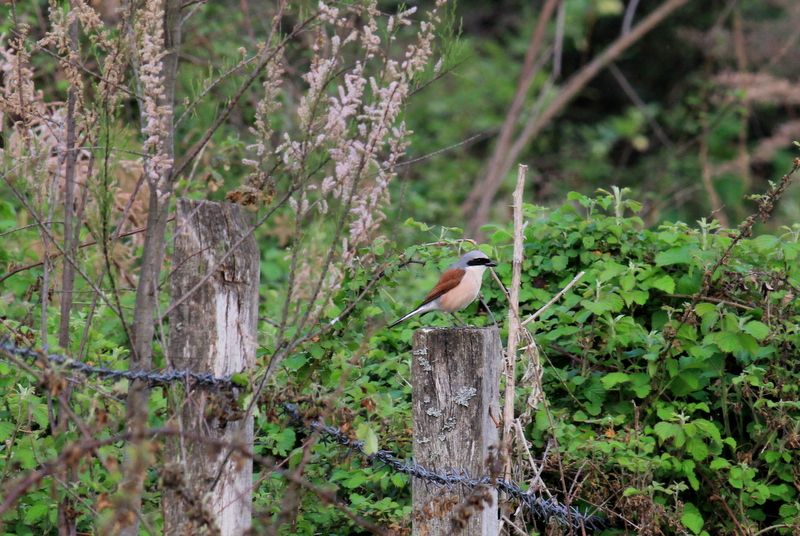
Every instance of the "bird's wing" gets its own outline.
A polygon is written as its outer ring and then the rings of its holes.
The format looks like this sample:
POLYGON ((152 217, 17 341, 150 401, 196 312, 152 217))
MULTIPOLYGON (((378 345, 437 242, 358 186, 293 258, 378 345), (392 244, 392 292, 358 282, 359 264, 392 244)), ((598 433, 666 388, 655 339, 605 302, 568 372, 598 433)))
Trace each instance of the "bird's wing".
POLYGON ((425 298, 421 305, 424 305, 431 302, 457 286, 461 281, 466 271, 462 269, 447 269, 442 275, 438 283, 429 293, 425 298))

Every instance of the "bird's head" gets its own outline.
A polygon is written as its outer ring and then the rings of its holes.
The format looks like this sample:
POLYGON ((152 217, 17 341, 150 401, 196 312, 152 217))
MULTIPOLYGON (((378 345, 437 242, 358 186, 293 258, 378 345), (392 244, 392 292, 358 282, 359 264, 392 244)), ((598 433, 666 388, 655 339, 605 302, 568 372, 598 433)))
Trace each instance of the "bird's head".
POLYGON ((498 265, 480 250, 474 250, 463 255, 460 259, 450 266, 450 268, 464 269, 471 268, 485 268, 498 266, 498 265))

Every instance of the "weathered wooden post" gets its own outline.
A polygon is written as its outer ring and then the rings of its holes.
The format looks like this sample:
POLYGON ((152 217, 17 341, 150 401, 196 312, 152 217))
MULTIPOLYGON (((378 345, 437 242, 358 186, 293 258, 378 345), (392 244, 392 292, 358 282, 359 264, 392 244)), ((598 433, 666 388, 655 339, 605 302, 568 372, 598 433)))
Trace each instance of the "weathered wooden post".
MULTIPOLYGON (((174 303, 199 284, 198 288, 172 310, 169 316, 170 333, 167 357, 173 367, 222 376, 243 371, 255 365, 258 308, 259 254, 255 240, 251 235, 231 252, 231 247, 242 238, 249 228, 248 219, 238 205, 179 199, 177 209, 171 294, 174 303)), ((164 472, 165 490, 163 499, 164 534, 201 534, 200 525, 213 523, 222 535, 239 536, 250 527, 252 504, 252 461, 185 436, 172 441, 167 450, 168 461, 164 472)), ((174 423, 190 435, 246 444, 251 448, 253 440, 253 420, 229 412, 234 406, 222 394, 196 389, 178 400, 178 407, 173 409, 174 423)))
MULTIPOLYGON (((499 397, 499 374, 502 358, 502 349, 497 327, 481 328, 468 327, 451 329, 419 329, 414 336, 412 362, 413 456, 418 464, 441 471, 464 471, 475 477, 490 474, 486 463, 492 449, 498 447, 499 397)), ((495 536, 498 531, 497 492, 492 489, 479 490, 483 498, 490 498, 490 506, 469 490, 457 486, 451 489, 442 488, 416 480, 412 483, 413 509, 413 536, 441 536, 455 534, 471 536, 495 536), (459 529, 459 520, 467 522, 459 529)))

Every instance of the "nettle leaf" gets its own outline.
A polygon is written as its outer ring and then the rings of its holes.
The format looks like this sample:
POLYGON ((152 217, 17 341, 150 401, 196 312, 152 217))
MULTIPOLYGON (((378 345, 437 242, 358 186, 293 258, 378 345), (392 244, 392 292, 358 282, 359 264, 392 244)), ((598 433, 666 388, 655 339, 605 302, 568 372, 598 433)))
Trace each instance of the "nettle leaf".
POLYGON ((636 278, 631 274, 629 273, 624 275, 619 278, 619 283, 622 290, 627 292, 632 290, 636 284, 636 278))
POLYGON ((690 264, 692 260, 691 250, 693 249, 688 246, 681 246, 683 247, 672 248, 666 251, 661 252, 656 255, 655 261, 657 266, 662 266, 678 264, 690 264))
POLYGON ((16 427, 13 423, 5 421, 0 421, 0 443, 4 442, 12 436, 16 427))
POLYGON ((709 450, 707 446, 701 439, 697 438, 690 438, 686 444, 686 450, 694 459, 698 461, 702 461, 706 459, 709 455, 709 450))
POLYGON ((714 458, 709 465, 709 468, 713 471, 718 471, 730 467, 730 462, 723 458, 714 458))
POLYGON ((778 237, 771 235, 761 235, 756 238, 750 241, 754 248, 760 253, 767 253, 772 252, 775 248, 780 242, 780 240, 778 237))
POLYGON ((681 426, 677 423, 665 422, 659 422, 653 427, 656 434, 662 442, 666 441, 668 439, 672 439, 676 446, 681 447, 685 441, 685 435, 681 426))
POLYGON ((640 305, 646 304, 649 297, 649 292, 645 290, 633 290, 628 292, 624 292, 622 296, 625 302, 626 306, 630 306, 633 303, 640 305))
POLYGON ((668 275, 662 275, 662 276, 651 279, 646 282, 646 284, 653 288, 659 289, 666 293, 671 294, 675 291, 675 281, 668 275))
POLYGON ((551 258, 552 269, 556 272, 560 272, 566 269, 568 262, 568 257, 564 255, 557 255, 551 258))
POLYGON ((687 479, 692 489, 696 491, 699 490, 700 485, 696 475, 695 470, 696 465, 694 461, 686 459, 682 463, 682 470, 684 475, 687 479))
POLYGON ((638 398, 644 398, 651 393, 651 384, 650 386, 651 379, 649 374, 642 373, 631 374, 631 380, 632 384, 631 387, 638 398))
POLYGON ((621 311, 624 305, 623 299, 617 293, 608 293, 593 301, 591 300, 583 300, 581 303, 582 306, 596 315, 601 315, 607 312, 617 312, 621 311))
POLYGON ((738 334, 725 331, 712 333, 705 337, 704 342, 706 344, 711 343, 716 344, 719 349, 724 352, 729 353, 735 352, 741 348, 738 334))
POLYGON ((704 525, 704 520, 699 510, 691 503, 684 503, 684 511, 681 517, 681 523, 695 534, 699 534, 704 525))
POLYGON ((35 524, 44 518, 54 508, 49 503, 43 502, 37 502, 26 511, 24 518, 24 522, 29 525, 35 524))
POLYGON ((605 375, 601 380, 603 385, 606 389, 610 389, 619 384, 629 382, 630 378, 628 374, 620 372, 613 372, 605 375))
POLYGON ((756 320, 754 320, 747 323, 744 327, 744 331, 759 341, 763 340, 768 336, 770 332, 770 328, 765 324, 756 320))

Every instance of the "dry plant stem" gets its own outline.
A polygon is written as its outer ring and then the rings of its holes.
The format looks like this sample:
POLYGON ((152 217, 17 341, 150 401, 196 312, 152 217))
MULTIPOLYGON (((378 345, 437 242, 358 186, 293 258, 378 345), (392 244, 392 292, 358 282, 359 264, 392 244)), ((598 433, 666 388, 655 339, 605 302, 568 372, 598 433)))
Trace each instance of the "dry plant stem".
POLYGON ((523 222, 522 205, 527 166, 520 164, 518 168, 517 184, 513 195, 514 235, 512 267, 512 281, 509 294, 508 331, 507 348, 505 362, 505 382, 502 443, 506 453, 504 467, 504 478, 510 481, 511 473, 511 455, 513 438, 512 433, 514 418, 514 408, 516 380, 516 357, 521 327, 519 312, 519 297, 521 281, 521 272, 523 260, 523 222))
POLYGON ((468 228, 473 232, 488 221, 490 207, 506 175, 518 158, 521 152, 585 87, 600 71, 617 58, 626 50, 659 24, 676 10, 686 4, 690 0, 666 0, 629 32, 619 37, 598 56, 569 79, 541 114, 532 116, 507 153, 497 174, 486 178, 474 186, 470 196, 481 199, 468 228))
POLYGON ((581 278, 585 275, 586 271, 581 271, 563 288, 550 300, 538 310, 521 323, 524 326, 538 318, 542 314, 557 301, 576 284, 580 281, 581 278))
MULTIPOLYGON (((44 260, 14 268, 0 277, 0 284, 8 278, 18 273, 39 267, 43 265, 45 261, 44 260)), ((122 233, 117 236, 110 239, 112 241, 119 238, 123 238, 144 232, 148 229, 146 226, 122 233)), ((89 240, 78 245, 77 248, 80 249, 92 246, 97 244, 99 240, 89 240)), ((48 260, 53 260, 61 256, 64 253, 61 249, 60 251, 50 254, 48 260)), ((168 222, 174 221, 174 217, 169 217, 167 221, 168 222)), ((40 225, 35 223, 30 225, 35 226, 40 225)))
MULTIPOLYGON (((139 281, 136 294, 131 349, 130 370, 146 370, 152 367, 152 347, 155 327, 154 318, 158 296, 158 283, 166 245, 166 229, 174 175, 171 169, 159 169, 151 160, 150 165, 160 177, 150 183, 147 230, 145 236, 139 281)), ((163 13, 163 24, 163 50, 149 52, 163 55, 160 62, 160 93, 149 96, 158 107, 168 109, 169 117, 159 119, 167 130, 155 134, 161 155, 174 162, 174 137, 173 114, 179 50, 181 38, 180 12, 181 0, 164 0, 163 13)), ((132 514, 140 511, 145 472, 140 462, 142 455, 129 449, 123 465, 123 476, 118 493, 126 499, 122 510, 126 509, 132 514)), ((147 425, 149 392, 144 384, 135 381, 129 389, 127 403, 127 419, 128 429, 133 432, 142 432, 147 425)), ((139 532, 138 519, 135 514, 122 518, 120 536, 137 536, 139 532)), ((142 106, 141 115, 143 127, 147 121, 148 107, 142 106)), ((139 17, 147 17, 146 7, 138 12, 139 17)), ((150 37, 155 44, 158 40, 155 35, 150 37)), ((141 65, 138 74, 142 74, 141 65)))
MULTIPOLYGON (((64 254, 75 258, 76 254, 75 242, 73 233, 75 172, 77 159, 76 142, 76 127, 75 112, 78 88, 70 84, 67 101, 65 183, 64 208, 64 254)), ((59 335, 59 345, 64 349, 70 349, 70 315, 72 307, 75 271, 71 263, 65 262, 62 271, 59 335)), ((68 496, 59 501, 58 510, 58 528, 60 536, 75 536, 77 529, 74 515, 70 512, 74 510, 73 502, 68 496)), ((67 388, 60 401, 60 410, 56 427, 59 432, 64 432, 67 427, 67 413, 69 402, 69 388, 67 388)), ((79 27, 77 18, 70 23, 68 40, 70 59, 78 54, 79 27)), ((68 483, 72 483, 77 477, 75 469, 71 467, 65 476, 68 483)))
MULTIPOLYGON (((58 255, 64 256, 66 261, 72 265, 78 275, 82 277, 92 289, 96 293, 100 296, 104 303, 124 322, 121 310, 111 303, 102 291, 80 267, 72 256, 66 255, 61 247, 56 241, 54 236, 43 220, 7 177, 3 177, 9 188, 20 203, 33 218, 43 234, 43 243, 54 245, 58 251, 58 255)), ((46 255, 44 261, 38 264, 46 266, 49 264, 50 257, 45 250, 46 255)), ((46 345, 46 338, 42 343, 46 345)))
MULTIPOLYGON (((496 176, 501 170, 511 143, 513 135, 520 117, 527 93, 538 71, 536 64, 536 60, 540 54, 548 23, 552 17, 559 0, 547 0, 540 13, 524 58, 520 76, 512 102, 507 112, 494 150, 490 161, 486 169, 485 182, 494 181, 496 176)), ((471 212, 478 205, 481 195, 481 191, 473 190, 465 202, 462 208, 465 212, 471 212)))
MULTIPOLYGON (((531 479, 531 488, 536 490, 536 492, 544 491, 547 496, 552 497, 552 495, 541 478, 541 474, 544 468, 544 463, 547 456, 544 456, 541 466, 537 466, 535 461, 533 458, 527 443, 522 426, 518 419, 515 419, 514 426, 517 438, 520 444, 524 448, 534 476, 531 479)), ((545 453, 549 450, 549 442, 545 453)))
POLYGON ((261 60, 231 99, 224 111, 215 118, 214 122, 206 131, 198 142, 188 151, 186 155, 175 167, 173 174, 176 178, 184 172, 205 146, 214 134, 230 116, 233 110, 238 104, 245 92, 259 76, 286 44, 317 18, 319 14, 314 14, 295 27, 292 32, 283 39, 280 44, 273 49, 265 48, 263 56, 261 60))

